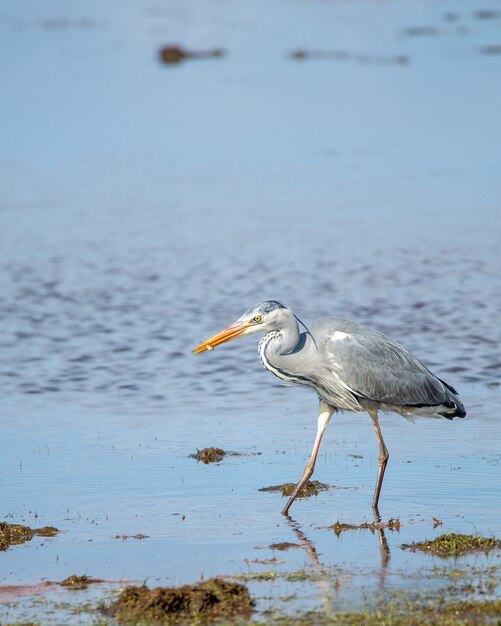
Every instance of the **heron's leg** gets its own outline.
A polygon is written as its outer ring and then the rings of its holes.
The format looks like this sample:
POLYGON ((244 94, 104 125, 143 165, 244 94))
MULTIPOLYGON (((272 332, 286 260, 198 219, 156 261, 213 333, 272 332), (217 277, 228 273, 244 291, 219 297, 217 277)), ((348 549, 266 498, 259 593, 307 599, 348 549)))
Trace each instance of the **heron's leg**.
POLYGON ((378 507, 378 502, 385 471, 389 457, 389 454, 384 442, 380 428, 378 418, 378 414, 376 409, 370 409, 368 412, 372 420, 374 429, 379 443, 378 471, 376 483, 374 491, 372 507, 375 515, 380 522, 380 517, 378 507))
POLYGON ((307 482, 313 473, 316 460, 323 434, 334 411, 332 407, 322 400, 320 400, 317 433, 311 454, 302 476, 295 488, 287 503, 282 511, 282 514, 287 515, 288 511, 301 489, 307 482))

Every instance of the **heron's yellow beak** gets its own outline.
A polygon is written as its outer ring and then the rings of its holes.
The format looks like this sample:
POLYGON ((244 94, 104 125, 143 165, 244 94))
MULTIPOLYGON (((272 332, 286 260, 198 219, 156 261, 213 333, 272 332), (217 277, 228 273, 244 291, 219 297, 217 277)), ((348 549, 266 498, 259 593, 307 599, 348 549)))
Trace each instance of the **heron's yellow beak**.
POLYGON ((195 355, 208 350, 213 350, 216 346, 233 339, 244 333, 246 329, 253 325, 249 323, 241 321, 237 321, 200 344, 192 350, 195 355))

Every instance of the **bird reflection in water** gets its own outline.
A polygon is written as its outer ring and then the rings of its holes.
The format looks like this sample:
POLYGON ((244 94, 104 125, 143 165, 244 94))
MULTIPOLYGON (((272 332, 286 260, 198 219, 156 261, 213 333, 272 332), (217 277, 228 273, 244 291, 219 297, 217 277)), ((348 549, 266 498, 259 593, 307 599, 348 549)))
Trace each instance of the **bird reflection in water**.
MULTIPOLYGON (((378 574, 378 587, 380 592, 384 592, 387 570, 391 555, 390 550, 385 533, 385 528, 395 529, 395 525, 393 521, 383 522, 378 512, 374 512, 374 522, 370 524, 364 524, 358 527, 353 526, 348 529, 352 531, 369 529, 378 539, 380 558, 380 566, 378 574)), ((321 575, 324 574, 326 578, 320 578, 318 582, 320 583, 319 588, 323 591, 327 591, 325 588, 325 582, 329 577, 329 571, 321 561, 314 543, 304 532, 298 522, 289 515, 286 515, 287 522, 297 539, 300 547, 304 550, 312 565, 321 575)), ((330 595, 325 597, 322 592, 322 604, 328 604, 330 601, 330 595)), ((328 589, 332 593, 332 585, 329 583, 328 589)), ((335 536, 339 537, 342 532, 337 532, 335 536)))

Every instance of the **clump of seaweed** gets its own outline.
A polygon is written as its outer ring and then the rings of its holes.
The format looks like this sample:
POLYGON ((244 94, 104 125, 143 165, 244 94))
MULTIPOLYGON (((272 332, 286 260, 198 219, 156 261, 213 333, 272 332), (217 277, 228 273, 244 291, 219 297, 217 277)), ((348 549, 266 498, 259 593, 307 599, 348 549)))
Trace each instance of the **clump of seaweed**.
POLYGON ((60 586, 66 587, 75 590, 86 589, 89 584, 98 583, 104 582, 103 579, 94 578, 84 575, 80 576, 76 575, 71 575, 59 583, 60 586))
POLYGON ((45 537, 54 537, 59 531, 57 528, 49 526, 35 529, 19 524, 11 524, 4 522, 0 522, 0 551, 4 551, 12 545, 18 545, 31 540, 35 535, 45 537))
POLYGON ((344 531, 369 529, 373 534, 376 530, 383 529, 387 529, 391 531, 400 531, 400 520, 392 518, 386 522, 380 522, 376 521, 372 522, 366 522, 359 524, 353 524, 337 522, 328 528, 333 530, 338 537, 344 531))
POLYGON ((273 543, 268 546, 270 549, 275 550, 282 551, 286 551, 290 549, 303 548, 300 544, 288 542, 279 542, 277 543, 273 543))
POLYGON ((224 56, 224 50, 217 48, 199 51, 185 49, 177 45, 166 45, 159 49, 158 56, 160 61, 165 64, 176 64, 187 59, 217 58, 224 56))
POLYGON ((439 536, 433 540, 401 545, 401 549, 406 549, 414 551, 420 551, 445 558, 456 557, 466 554, 477 552, 482 552, 487 553, 495 549, 501 549, 501 541, 494 538, 487 538, 477 535, 471 535, 448 533, 439 536))
MULTIPOLYGON (((318 495, 322 491, 328 490, 331 486, 317 481, 308 481, 300 490, 297 496, 299 498, 305 498, 318 495)), ((284 483, 284 484, 260 488, 259 491, 266 492, 278 492, 282 494, 282 496, 291 496, 296 486, 296 483, 284 483)))
POLYGON ((208 447, 201 450, 197 449, 197 453, 189 455, 190 457, 202 462, 205 464, 220 462, 226 456, 226 452, 220 448, 214 447, 208 447))
POLYGON ((159 587, 152 589, 142 586, 136 586, 126 587, 121 593, 117 600, 104 611, 116 618, 119 622, 132 623, 155 623, 174 624, 187 621, 191 622, 210 621, 250 616, 254 604, 245 585, 238 583, 229 582, 220 578, 213 578, 194 585, 185 585, 175 588, 165 588, 159 587))

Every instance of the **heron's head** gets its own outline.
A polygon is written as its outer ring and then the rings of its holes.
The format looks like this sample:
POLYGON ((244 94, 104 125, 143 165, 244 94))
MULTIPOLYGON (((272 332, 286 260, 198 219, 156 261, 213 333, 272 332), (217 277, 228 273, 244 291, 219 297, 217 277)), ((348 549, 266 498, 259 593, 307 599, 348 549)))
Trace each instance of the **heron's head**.
POLYGON ((239 318, 232 324, 213 336, 199 344, 193 351, 194 355, 209 350, 211 350, 218 345, 243 335, 248 335, 263 332, 267 332, 279 329, 285 320, 290 314, 287 308, 278 302, 274 301, 265 301, 249 309, 239 318))

